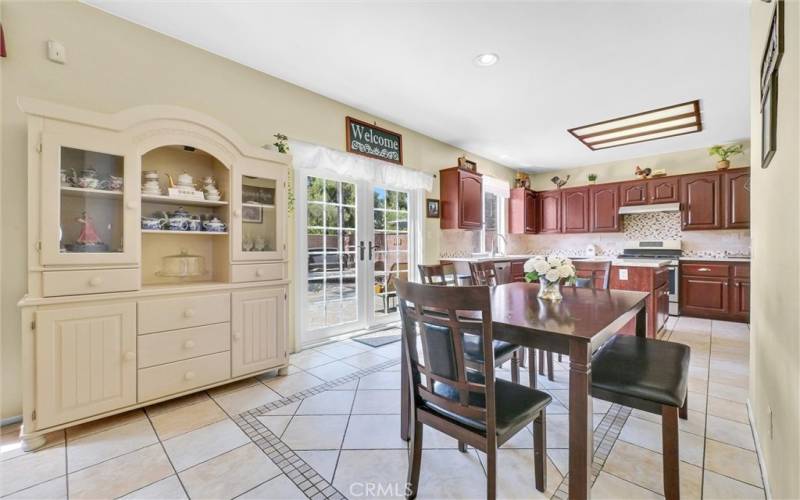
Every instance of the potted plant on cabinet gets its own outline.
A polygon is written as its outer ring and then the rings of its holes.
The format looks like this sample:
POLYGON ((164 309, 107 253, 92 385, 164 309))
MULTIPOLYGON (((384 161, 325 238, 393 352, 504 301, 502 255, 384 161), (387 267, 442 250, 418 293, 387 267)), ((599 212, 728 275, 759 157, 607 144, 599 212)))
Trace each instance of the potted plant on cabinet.
POLYGON ((715 145, 709 148, 709 155, 718 157, 717 170, 727 170, 730 166, 730 158, 743 153, 743 144, 734 144, 729 146, 715 145))
POLYGON ((589 173, 587 176, 589 184, 595 184, 597 180, 598 177, 596 173, 589 173))

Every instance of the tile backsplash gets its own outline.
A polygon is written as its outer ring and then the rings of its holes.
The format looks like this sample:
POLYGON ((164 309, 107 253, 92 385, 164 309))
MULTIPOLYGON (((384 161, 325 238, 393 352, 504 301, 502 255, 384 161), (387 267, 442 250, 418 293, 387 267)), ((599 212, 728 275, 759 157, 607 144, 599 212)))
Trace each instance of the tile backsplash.
MULTIPOLYGON (((713 258, 717 257, 750 255, 750 232, 746 230, 681 231, 681 214, 677 212, 659 212, 643 214, 631 214, 623 216, 624 230, 620 233, 552 234, 530 235, 509 235, 508 254, 547 254, 556 253, 573 257, 585 256, 587 245, 594 244, 597 248, 597 255, 608 256, 615 256, 621 253, 627 241, 636 240, 656 240, 681 239, 684 256, 713 258)), ((468 248, 464 255, 468 255, 470 251, 468 248)))
POLYGON ((480 231, 474 231, 455 229, 441 230, 440 235, 440 258, 449 258, 468 257, 473 253, 479 251, 480 245, 480 231))

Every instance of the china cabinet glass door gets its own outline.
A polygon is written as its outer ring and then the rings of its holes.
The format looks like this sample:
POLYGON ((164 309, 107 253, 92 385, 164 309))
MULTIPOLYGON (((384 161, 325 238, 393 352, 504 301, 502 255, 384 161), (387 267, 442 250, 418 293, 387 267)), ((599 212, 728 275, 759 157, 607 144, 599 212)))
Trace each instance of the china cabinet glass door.
POLYGON ((286 175, 285 168, 272 168, 259 165, 245 164, 234 168, 233 223, 231 228, 233 237, 232 243, 234 260, 241 261, 273 260, 285 258, 285 226, 288 216, 285 197, 285 189, 286 175))
POLYGON ((42 145, 41 249, 42 264, 98 264, 135 263, 137 259, 138 201, 137 183, 138 159, 127 151, 115 134, 84 133, 79 137, 66 133, 44 135, 42 145))

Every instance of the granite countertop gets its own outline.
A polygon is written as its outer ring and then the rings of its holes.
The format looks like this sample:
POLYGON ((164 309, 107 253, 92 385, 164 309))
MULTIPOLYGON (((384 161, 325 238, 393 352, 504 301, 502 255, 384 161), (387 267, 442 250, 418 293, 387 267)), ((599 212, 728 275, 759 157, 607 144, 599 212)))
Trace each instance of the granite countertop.
POLYGON ((741 256, 739 257, 680 257, 679 260, 682 261, 704 261, 712 262, 716 261, 723 262, 750 262, 752 258, 745 256, 741 256))
POLYGON ((612 266, 623 267, 632 267, 655 268, 659 268, 667 266, 671 261, 667 259, 661 260, 650 260, 628 259, 613 259, 612 262, 612 266))
POLYGON ((489 256, 456 257, 440 257, 440 260, 444 261, 459 262, 484 262, 488 261, 497 262, 517 260, 526 260, 533 257, 534 255, 515 254, 517 255, 497 255, 493 257, 489 256))

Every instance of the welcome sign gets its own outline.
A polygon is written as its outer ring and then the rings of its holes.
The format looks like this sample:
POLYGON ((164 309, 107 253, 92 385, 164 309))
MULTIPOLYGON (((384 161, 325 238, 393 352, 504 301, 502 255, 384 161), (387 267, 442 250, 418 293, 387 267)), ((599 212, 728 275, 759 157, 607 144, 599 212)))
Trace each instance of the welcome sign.
POLYGON ((396 163, 402 165, 402 135, 348 116, 346 120, 346 148, 348 152, 396 163))

